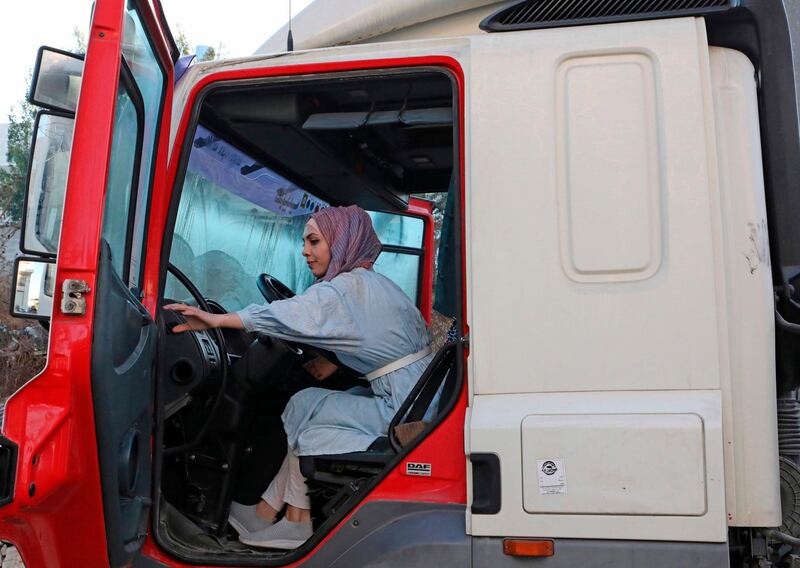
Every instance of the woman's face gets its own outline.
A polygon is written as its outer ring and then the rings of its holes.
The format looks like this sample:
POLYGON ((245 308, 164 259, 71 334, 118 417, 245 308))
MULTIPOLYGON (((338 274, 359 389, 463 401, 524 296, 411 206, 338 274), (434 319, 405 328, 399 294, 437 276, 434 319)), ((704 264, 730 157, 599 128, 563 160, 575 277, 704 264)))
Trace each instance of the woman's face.
POLYGON ((328 243, 323 237, 315 221, 311 218, 305 226, 303 238, 303 249, 302 254, 305 258, 309 268, 315 277, 320 278, 326 274, 331 258, 330 248, 328 243))

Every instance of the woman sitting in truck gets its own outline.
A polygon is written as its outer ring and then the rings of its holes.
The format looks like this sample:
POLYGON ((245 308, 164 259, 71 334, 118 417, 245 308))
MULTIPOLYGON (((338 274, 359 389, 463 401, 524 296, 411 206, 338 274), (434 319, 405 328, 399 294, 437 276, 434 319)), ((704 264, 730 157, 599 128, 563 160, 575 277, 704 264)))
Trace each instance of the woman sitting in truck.
MULTIPOLYGON (((313 214, 305 227, 302 253, 317 280, 304 294, 265 305, 251 305, 233 314, 211 314, 190 306, 175 303, 164 307, 181 312, 188 323, 175 327, 175 332, 221 327, 243 329, 332 351, 341 363, 368 377, 370 385, 345 392, 316 388, 303 389, 291 398, 282 416, 289 448, 282 466, 257 505, 247 507, 233 502, 229 521, 239 534, 240 541, 251 546, 288 549, 296 548, 312 535, 310 505, 304 478, 300 472, 298 456, 347 453, 366 450, 377 437, 386 435, 389 423, 431 360, 430 333, 418 309, 397 285, 371 268, 382 248, 368 214, 358 206, 323 209, 313 214), (288 507, 282 521, 274 522, 284 504, 288 507)), ((331 362, 317 359, 307 369, 319 380, 325 379, 337 369, 331 362)))

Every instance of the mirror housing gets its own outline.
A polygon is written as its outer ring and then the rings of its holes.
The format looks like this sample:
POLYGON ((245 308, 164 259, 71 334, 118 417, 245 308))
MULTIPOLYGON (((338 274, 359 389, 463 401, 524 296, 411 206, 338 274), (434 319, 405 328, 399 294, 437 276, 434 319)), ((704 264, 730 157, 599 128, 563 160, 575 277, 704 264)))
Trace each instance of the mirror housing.
POLYGON ((84 64, 84 56, 45 46, 39 48, 32 79, 31 89, 28 99, 31 104, 59 112, 75 113, 82 80, 82 75, 84 64))
POLYGON ((47 259, 27 257, 18 257, 14 264, 14 275, 10 303, 10 316, 20 318, 42 320, 50 320, 52 312, 55 293, 56 273, 55 259, 47 259))
POLYGON ((58 247, 72 141, 74 122, 72 115, 41 110, 37 115, 34 126, 21 231, 20 250, 25 253, 48 257, 55 257, 58 247))

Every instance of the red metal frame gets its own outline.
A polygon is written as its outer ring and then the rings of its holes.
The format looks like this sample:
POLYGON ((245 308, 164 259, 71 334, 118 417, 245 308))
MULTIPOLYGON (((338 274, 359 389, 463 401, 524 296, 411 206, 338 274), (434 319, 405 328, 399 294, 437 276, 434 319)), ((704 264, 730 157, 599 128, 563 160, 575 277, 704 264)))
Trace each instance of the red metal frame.
MULTIPOLYGON (((410 453, 364 500, 359 507, 371 501, 399 500, 406 501, 410 499, 428 502, 466 504, 466 458, 464 448, 464 421, 468 398, 466 368, 464 363, 462 388, 455 406, 446 419, 410 453), (404 473, 407 461, 432 463, 431 477, 408 476, 404 473)), ((464 73, 456 59, 444 56, 422 57, 369 60, 315 64, 295 65, 256 69, 229 70, 207 75, 194 86, 188 98, 177 133, 170 163, 167 188, 172 188, 176 180, 182 146, 190 126, 190 111, 202 90, 211 84, 221 81, 359 70, 422 66, 440 67, 448 70, 455 78, 459 107, 458 132, 460 197, 463 205, 465 196, 464 141, 464 73)), ((154 202, 148 245, 151 251, 162 247, 163 231, 159 234, 155 227, 165 227, 166 211, 172 191, 164 191, 159 209, 165 215, 156 219, 154 202)), ((150 534, 142 550, 143 554, 174 568, 195 566, 178 561, 161 549, 150 534)), ((461 251, 463 313, 466 317, 466 288, 464 224, 464 210, 461 206, 461 251)), ((421 307, 424 313, 431 313, 432 265, 423 269, 423 284, 429 292, 421 307)), ((315 551, 324 546, 330 537, 354 515, 359 511, 357 507, 318 546, 315 551)), ((425 250, 433 249, 433 230, 426 231, 425 250)), ((154 268, 148 256, 146 281, 151 279, 154 268)), ((423 202, 413 207, 425 208, 423 202)), ((462 332, 466 335, 467 327, 465 323, 462 332)), ((304 559, 290 566, 301 565, 304 559)))
MULTIPOLYGON (((142 284, 143 305, 155 319, 158 299, 158 292, 161 258, 161 244, 172 191, 170 171, 167 166, 172 109, 174 79, 173 74, 173 64, 169 51, 166 35, 160 27, 159 20, 154 12, 148 11, 141 14, 149 30, 158 30, 159 36, 154 43, 159 51, 159 56, 167 72, 163 113, 159 134, 155 163, 164 167, 156 167, 151 191, 149 217, 146 240, 147 248, 142 284), (152 246, 157 239, 158 245, 152 246)), ((147 3, 155 10, 151 1, 147 3)))
MULTIPOLYGON (((47 367, 6 403, 3 434, 19 445, 14 501, 0 510, 0 538, 16 544, 27 567, 68 568, 76 566, 107 566, 108 562, 91 386, 91 351, 93 335, 94 297, 90 292, 86 297, 86 313, 81 316, 67 316, 53 309, 47 367)), ((96 1, 90 32, 71 155, 81 158, 71 160, 64 210, 55 289, 60 290, 64 279, 84 279, 91 289, 95 288, 107 172, 109 164, 121 51, 124 5, 120 0, 96 1)), ((142 14, 151 32, 156 31, 155 46, 168 73, 167 88, 172 89, 172 62, 162 45, 163 35, 147 3, 141 3, 142 14)), ((172 99, 168 95, 163 111, 161 144, 166 148, 172 99)), ((157 184, 164 184, 166 164, 165 148, 156 158, 157 184)), ((149 308, 154 314, 157 285, 146 288, 150 295, 149 308)))
POLYGON ((433 256, 434 248, 434 223, 432 214, 433 204, 425 199, 410 198, 407 212, 424 220, 424 230, 422 246, 426 256, 424 260, 420 277, 421 294, 419 304, 419 309, 427 323, 431 325, 433 298, 433 278, 434 260, 433 256))

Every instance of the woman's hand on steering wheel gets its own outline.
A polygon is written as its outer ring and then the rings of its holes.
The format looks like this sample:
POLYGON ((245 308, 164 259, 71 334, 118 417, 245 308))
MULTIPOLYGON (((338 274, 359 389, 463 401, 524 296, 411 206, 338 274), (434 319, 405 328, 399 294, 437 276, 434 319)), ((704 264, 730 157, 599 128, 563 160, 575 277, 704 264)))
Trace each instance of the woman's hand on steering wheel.
POLYGON ((174 333, 178 333, 186 331, 197 331, 220 327, 222 327, 221 314, 213 314, 196 307, 178 303, 163 306, 164 309, 178 312, 185 318, 186 323, 175 326, 171 331, 174 333))

